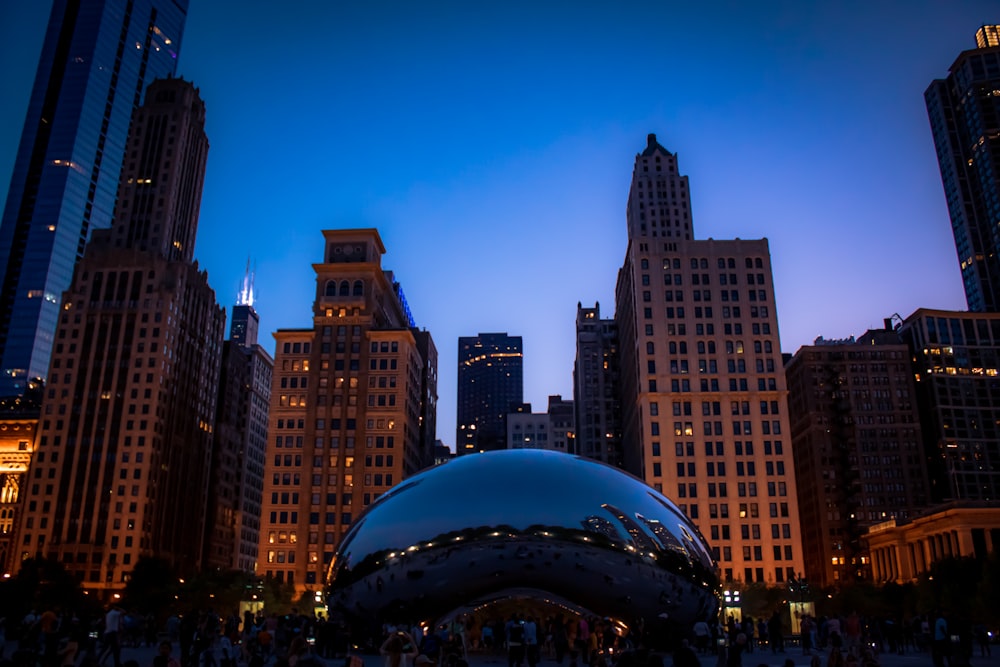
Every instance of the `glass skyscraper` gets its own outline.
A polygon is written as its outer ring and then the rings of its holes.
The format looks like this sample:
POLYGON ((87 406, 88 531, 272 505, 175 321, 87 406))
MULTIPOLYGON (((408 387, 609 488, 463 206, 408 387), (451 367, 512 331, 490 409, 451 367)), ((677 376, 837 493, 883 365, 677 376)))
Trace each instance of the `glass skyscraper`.
POLYGON ((924 93, 938 158, 969 310, 979 312, 1000 312, 1000 131, 1000 25, 981 26, 976 35, 977 48, 962 52, 951 66, 947 78, 933 81, 924 93))
POLYGON ((22 394, 29 378, 46 377, 62 292, 69 287, 76 264, 93 229, 110 228, 131 117, 150 81, 175 74, 188 0, 55 0, 47 29, 0 228, 0 395, 22 394))
POLYGON ((521 336, 510 336, 506 333, 481 333, 474 337, 460 337, 458 347, 458 366, 456 451, 458 455, 506 448, 507 415, 523 404, 523 344, 521 336))

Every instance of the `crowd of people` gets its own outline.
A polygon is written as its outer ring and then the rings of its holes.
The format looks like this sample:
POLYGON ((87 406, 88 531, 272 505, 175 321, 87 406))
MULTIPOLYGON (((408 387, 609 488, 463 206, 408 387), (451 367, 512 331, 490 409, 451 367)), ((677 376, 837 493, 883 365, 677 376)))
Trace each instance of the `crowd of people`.
MULTIPOLYGON (((731 615, 724 623, 710 624, 703 621, 695 624, 682 646, 674 655, 675 667, 697 667, 697 654, 718 652, 718 667, 741 667, 752 662, 751 656, 755 650, 772 654, 799 653, 810 660, 810 667, 879 667, 879 656, 888 652, 892 654, 924 653, 929 655, 933 667, 968 667, 977 646, 980 657, 991 656, 991 635, 984 624, 973 624, 960 619, 949 619, 939 610, 930 614, 916 615, 905 620, 862 615, 857 613, 816 617, 805 615, 799 619, 798 634, 786 637, 781 616, 776 612, 767 620, 744 616, 740 621, 731 615)), ((785 667, 791 667, 795 662, 787 657, 785 667)))
MULTIPOLYGON (((599 617, 515 613, 487 618, 463 614, 435 627, 385 624, 364 635, 349 635, 346 628, 320 616, 300 614, 231 613, 226 617, 210 609, 169 617, 162 623, 111 606, 98 616, 84 617, 67 610, 30 611, 23 619, 0 619, 0 667, 326 667, 331 660, 346 659, 345 667, 362 667, 356 653, 380 653, 388 667, 468 667, 470 652, 506 660, 508 667, 537 667, 544 659, 569 667, 662 667, 663 655, 651 649, 650 639, 661 631, 636 621, 631 628, 599 617), (122 647, 156 648, 151 666, 122 660, 122 647), (8 650, 8 639, 17 639, 17 650, 8 650)), ((800 617, 796 635, 786 633, 786 619, 776 612, 768 618, 733 617, 714 623, 696 622, 686 636, 670 638, 673 667, 700 667, 702 656, 717 655, 716 667, 767 667, 767 661, 780 654, 785 667, 795 667, 794 654, 814 667, 878 667, 880 654, 927 653, 933 667, 968 667, 976 646, 980 656, 990 656, 990 635, 983 624, 970 624, 935 612, 903 620, 869 617, 853 613, 842 616, 800 617)))

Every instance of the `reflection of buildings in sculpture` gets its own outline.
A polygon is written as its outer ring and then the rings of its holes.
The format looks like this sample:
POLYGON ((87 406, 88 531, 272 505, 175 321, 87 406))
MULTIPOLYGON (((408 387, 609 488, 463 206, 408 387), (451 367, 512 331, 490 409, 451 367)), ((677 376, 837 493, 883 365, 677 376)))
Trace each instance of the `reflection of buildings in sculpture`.
POLYGON ((617 530, 609 519, 595 515, 588 515, 581 523, 586 530, 595 533, 603 535, 613 541, 618 541, 620 537, 617 530))
POLYGON ((628 246, 616 287, 616 304, 625 469, 673 500, 710 541, 725 582, 781 584, 803 569, 795 482, 770 252, 767 240, 694 240, 687 177, 679 174, 677 158, 649 135, 646 149, 636 156, 627 206, 628 246))
POLYGON ((27 473, 36 443, 37 426, 39 419, 39 405, 30 392, 25 396, 5 400, 0 408, 0 575, 13 572, 14 537, 18 518, 18 513, 27 478, 27 473))
POLYGON ((643 553, 651 552, 656 548, 650 536, 645 533, 636 522, 622 510, 610 504, 605 503, 602 507, 613 515, 622 525, 631 538, 633 545, 643 553))
POLYGON ((276 338, 257 573, 295 586, 297 594, 320 589, 337 544, 361 513, 377 498, 434 461, 433 409, 436 398, 437 352, 429 332, 416 329, 399 282, 381 265, 386 249, 376 229, 323 230, 322 262, 312 265, 317 279, 311 328, 277 330, 276 338))
POLYGON ((865 536, 872 558, 873 579, 877 583, 895 582, 904 583, 914 581, 921 575, 929 572, 935 562, 949 558, 974 558, 981 561, 1000 553, 1000 501, 956 501, 934 507, 906 520, 892 520, 870 527, 865 536))
POLYGON ((401 483, 372 506, 341 543, 330 577, 330 608, 345 612, 354 621, 369 624, 373 618, 433 618, 476 600, 476 605, 509 598, 517 591, 530 590, 532 596, 565 600, 571 607, 629 623, 642 616, 648 624, 666 616, 674 623, 689 624, 696 618, 714 615, 717 577, 706 546, 674 506, 642 482, 610 466, 583 457, 542 450, 520 449, 457 457, 447 465, 435 467, 401 483), (691 558, 682 550, 664 549, 640 516, 659 522, 681 542, 691 540, 691 558), (452 498, 463 499, 447 512, 413 514, 413 507, 436 507, 452 498), (636 526, 645 538, 635 545, 636 526))
MULTIPOLYGON (((672 551, 682 555, 696 557, 697 554, 690 550, 674 535, 667 529, 661 521, 647 518, 638 514, 637 519, 643 522, 656 537, 660 542, 665 550, 672 551)), ((681 530, 684 530, 682 525, 681 530)))

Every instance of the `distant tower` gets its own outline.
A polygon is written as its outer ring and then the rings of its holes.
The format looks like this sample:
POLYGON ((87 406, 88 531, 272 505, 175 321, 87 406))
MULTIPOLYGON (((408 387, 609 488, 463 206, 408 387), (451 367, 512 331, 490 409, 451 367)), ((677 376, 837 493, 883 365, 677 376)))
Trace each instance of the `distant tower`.
POLYGON ((482 333, 474 337, 460 337, 458 344, 458 367, 456 455, 506 448, 507 435, 506 418, 513 407, 523 403, 523 344, 520 336, 509 336, 505 333, 482 333))
POLYGON ((592 308, 585 308, 578 302, 576 325, 576 357, 574 367, 574 400, 576 415, 575 453, 620 467, 624 466, 621 436, 621 408, 619 396, 619 363, 617 326, 614 319, 601 319, 599 303, 592 308))
POLYGON ((113 228, 96 231, 62 299, 37 451, 32 464, 32 475, 40 481, 27 492, 29 514, 22 523, 18 545, 21 558, 38 555, 59 561, 89 589, 121 590, 139 556, 155 556, 166 560, 185 574, 201 568, 217 391, 225 313, 192 257, 208 146, 204 131, 205 107, 193 85, 181 79, 161 79, 151 84, 133 120, 113 228))
POLYGON ((93 230, 111 227, 130 122, 144 90, 156 78, 174 75, 188 4, 187 0, 131 0, 127 3, 107 0, 54 0, 0 226, 0 395, 23 394, 28 379, 47 376, 62 294, 69 286, 76 265, 93 230))
POLYGON ((273 359, 257 342, 259 317, 253 306, 253 275, 248 261, 246 274, 233 311, 229 340, 223 346, 209 500, 210 515, 206 535, 204 562, 207 567, 255 572, 258 565, 263 482, 273 367, 273 359))
POLYGON ((664 238, 689 240, 693 238, 693 227, 688 178, 679 173, 677 157, 658 144, 655 133, 647 136, 647 147, 638 155, 627 205, 627 221, 629 238, 635 240, 641 239, 664 238))
POLYGON ((627 207, 629 243, 616 286, 616 318, 619 340, 624 461, 626 469, 676 501, 710 541, 724 582, 782 584, 803 567, 784 375, 782 365, 768 240, 691 240, 687 178, 678 174, 677 159, 649 135, 645 150, 636 156, 627 207))
POLYGON ((980 27, 976 35, 977 48, 962 52, 951 66, 947 78, 933 81, 924 94, 939 163, 969 310, 979 312, 1000 312, 1000 202, 1000 135, 997 131, 1000 112, 1000 24, 980 27))
POLYGON ((245 276, 238 294, 236 303, 232 310, 231 340, 237 344, 249 347, 257 344, 259 324, 259 318, 253 306, 256 296, 254 285, 255 272, 251 270, 249 259, 248 261, 245 276))

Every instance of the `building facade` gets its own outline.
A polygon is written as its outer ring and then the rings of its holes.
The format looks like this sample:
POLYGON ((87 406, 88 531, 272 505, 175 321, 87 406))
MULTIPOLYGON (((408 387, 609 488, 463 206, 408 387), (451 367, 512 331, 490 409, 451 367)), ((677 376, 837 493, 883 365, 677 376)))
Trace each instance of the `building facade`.
POLYGON ((81 257, 92 230, 110 228, 131 119, 147 86, 156 78, 174 74, 187 10, 188 0, 134 0, 124 3, 107 0, 54 0, 0 227, 0 395, 22 394, 29 379, 46 377, 63 294, 69 287, 76 261, 81 257))
POLYGON ((1000 500, 1000 313, 980 313, 919 309, 903 321, 897 330, 908 346, 915 374, 918 406, 932 502, 979 500, 986 501, 1000 500))
POLYGON ((437 387, 424 384, 436 381, 436 352, 428 334, 416 330, 398 282, 381 264, 386 249, 375 229, 324 230, 323 263, 314 264, 316 287, 312 329, 278 329, 269 419, 258 573, 294 585, 298 593, 322 591, 326 571, 339 540, 369 504, 404 478, 433 463, 434 438, 424 441, 428 397, 437 397, 437 387))
POLYGON ((1000 236, 996 231, 1000 224, 1000 161, 1000 83, 1000 25, 988 25, 980 28, 976 35, 976 48, 962 52, 951 66, 947 78, 933 81, 924 94, 940 168, 969 310, 980 312, 1000 312, 1000 236))
POLYGON ((568 453, 575 453, 574 419, 574 406, 572 401, 563 400, 559 394, 548 397, 548 410, 544 413, 532 413, 530 404, 524 404, 523 409, 508 413, 506 449, 543 449, 568 453))
POLYGON ((806 578, 814 585, 829 587, 872 579, 872 561, 863 536, 869 527, 892 519, 905 520, 923 510, 929 503, 929 491, 920 430, 916 393, 908 348, 888 324, 885 330, 871 330, 858 339, 818 341, 799 349, 785 367, 789 396, 789 407, 806 578))
POLYGON ((930 572, 935 562, 952 558, 973 558, 983 561, 1000 553, 1000 503, 977 501, 954 501, 943 505, 936 506, 908 519, 892 519, 868 528, 865 538, 871 553, 874 580, 879 583, 895 582, 901 584, 915 581, 922 575, 930 572))
POLYGON ((782 365, 769 250, 767 240, 693 240, 687 178, 679 174, 677 159, 649 135, 647 148, 636 157, 628 204, 629 243, 615 292, 620 355, 624 462, 626 469, 676 501, 710 541, 724 582, 782 584, 803 568, 785 381, 782 365))
POLYGON ((114 224, 110 230, 96 230, 61 305, 49 380, 46 386, 37 451, 33 459, 17 548, 21 558, 38 555, 58 560, 90 590, 121 589, 139 556, 162 557, 184 574, 199 570, 202 560, 218 380, 225 313, 192 256, 208 145, 204 132, 205 109, 194 86, 178 78, 154 81, 133 121, 114 224))
POLYGON ((474 337, 460 337, 458 344, 456 455, 506 448, 507 414, 523 402, 523 344, 520 336, 510 336, 505 333, 482 333, 474 337))
POLYGON ((0 576, 12 574, 17 564, 15 538, 20 512, 22 496, 27 480, 32 455, 36 447, 37 434, 43 388, 40 384, 31 383, 23 395, 0 399, 0 576))
POLYGON ((233 310, 229 339, 223 346, 216 420, 209 503, 212 512, 206 535, 205 566, 226 570, 234 569, 252 573, 257 569, 260 538, 260 523, 273 361, 270 354, 256 342, 260 319, 253 305, 252 290, 243 289, 233 310))
POLYGON ((585 308, 578 302, 576 325, 576 354, 573 375, 576 432, 575 436, 576 446, 574 453, 593 458, 618 467, 623 467, 621 423, 620 419, 618 334, 615 319, 601 319, 599 303, 592 308, 585 308))

